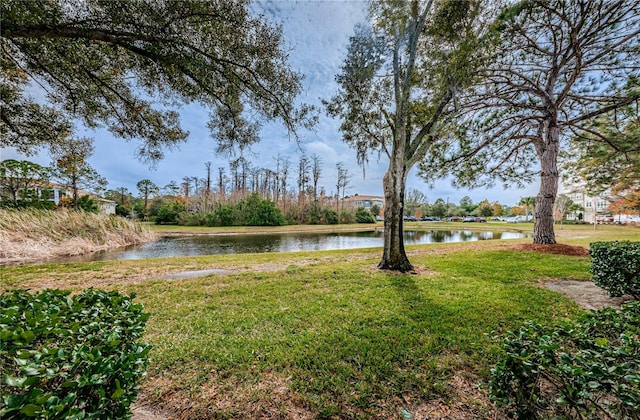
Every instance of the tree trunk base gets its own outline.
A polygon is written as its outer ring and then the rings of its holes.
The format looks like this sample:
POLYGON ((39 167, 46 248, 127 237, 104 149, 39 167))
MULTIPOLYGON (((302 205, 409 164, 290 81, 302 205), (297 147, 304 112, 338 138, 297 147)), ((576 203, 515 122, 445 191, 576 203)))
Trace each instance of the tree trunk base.
POLYGON ((400 271, 398 272, 405 273, 410 272, 414 270, 414 268, 407 258, 405 257, 399 261, 391 262, 388 258, 383 258, 378 265, 378 269, 385 270, 400 271))
POLYGON ((552 245, 557 243, 555 239, 556 238, 541 238, 537 239, 534 239, 533 244, 538 245, 552 245))

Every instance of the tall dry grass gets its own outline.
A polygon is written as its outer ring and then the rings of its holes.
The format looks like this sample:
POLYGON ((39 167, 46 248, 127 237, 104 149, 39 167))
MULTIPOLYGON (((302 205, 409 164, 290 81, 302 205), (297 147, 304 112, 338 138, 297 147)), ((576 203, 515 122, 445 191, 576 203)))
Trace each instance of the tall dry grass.
POLYGON ((78 255, 113 248, 152 241, 157 237, 149 228, 120 217, 61 209, 55 211, 31 209, 24 210, 0 209, 0 263, 47 259, 55 257, 78 255))

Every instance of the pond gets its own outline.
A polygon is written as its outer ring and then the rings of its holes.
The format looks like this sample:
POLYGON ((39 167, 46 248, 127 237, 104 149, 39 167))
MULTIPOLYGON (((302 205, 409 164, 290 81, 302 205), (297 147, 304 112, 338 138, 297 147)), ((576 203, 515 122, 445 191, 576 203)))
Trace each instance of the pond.
MULTIPOLYGON (((84 256, 65 258, 64 261, 75 262, 88 261, 145 259, 150 258, 223 254, 255 253, 297 251, 312 251, 379 247, 383 247, 383 230, 374 230, 363 232, 318 233, 301 233, 246 235, 197 235, 164 237, 154 242, 118 250, 100 252, 84 256)), ((522 233, 512 232, 429 230, 405 231, 405 245, 451 242, 462 242, 498 239, 511 239, 527 237, 522 233)))

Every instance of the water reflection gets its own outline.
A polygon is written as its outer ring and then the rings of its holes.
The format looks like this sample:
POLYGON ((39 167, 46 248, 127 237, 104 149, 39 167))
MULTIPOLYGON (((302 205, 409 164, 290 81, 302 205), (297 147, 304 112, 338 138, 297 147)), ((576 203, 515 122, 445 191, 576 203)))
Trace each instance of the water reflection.
MULTIPOLYGON (((375 230, 366 232, 332 233, 297 233, 283 234, 210 236, 206 235, 166 237, 154 242, 115 251, 103 252, 63 260, 67 261, 127 260, 179 256, 189 256, 223 254, 254 253, 295 251, 311 251, 379 247, 383 247, 383 230, 375 230)), ((418 231, 405 231, 405 245, 453 242, 462 242, 497 239, 512 239, 525 237, 523 233, 507 232, 474 231, 462 230, 458 231, 438 230, 422 230, 418 231)))

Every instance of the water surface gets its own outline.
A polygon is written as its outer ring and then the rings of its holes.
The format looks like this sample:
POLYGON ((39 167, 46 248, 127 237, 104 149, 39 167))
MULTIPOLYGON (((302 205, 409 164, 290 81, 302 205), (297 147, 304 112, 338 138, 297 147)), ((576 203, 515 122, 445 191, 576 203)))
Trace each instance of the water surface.
MULTIPOLYGON (((154 242, 113 251, 105 251, 83 256, 68 258, 63 261, 81 261, 124 260, 184 256, 297 251, 313 251, 381 247, 383 246, 383 230, 374 230, 365 232, 309 233, 218 235, 197 235, 164 237, 154 242)), ((473 241, 499 239, 512 239, 525 237, 524 233, 456 230, 422 230, 418 231, 405 231, 405 245, 473 241)))

